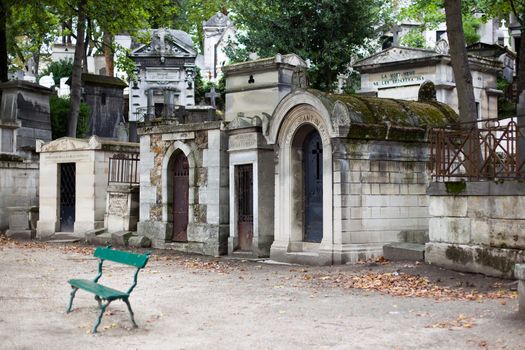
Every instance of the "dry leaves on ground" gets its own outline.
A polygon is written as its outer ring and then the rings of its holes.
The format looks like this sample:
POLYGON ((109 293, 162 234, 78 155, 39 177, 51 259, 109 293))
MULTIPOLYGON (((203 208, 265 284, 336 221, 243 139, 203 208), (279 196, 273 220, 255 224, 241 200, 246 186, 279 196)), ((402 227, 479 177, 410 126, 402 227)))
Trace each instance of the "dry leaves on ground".
POLYGON ((433 298, 437 300, 465 300, 476 301, 484 299, 497 299, 512 298, 516 297, 516 293, 511 291, 502 289, 492 292, 483 293, 473 290, 453 289, 436 285, 432 283, 426 278, 403 273, 378 273, 368 272, 364 274, 357 275, 342 273, 331 275, 305 275, 303 279, 308 280, 314 280, 320 283, 330 283, 334 286, 340 287, 346 289, 357 289, 377 291, 386 294, 396 296, 433 298))
POLYGON ((472 317, 468 317, 462 314, 460 314, 455 320, 447 321, 440 322, 432 325, 427 326, 424 328, 437 328, 453 330, 455 328, 471 328, 475 325, 474 320, 472 317))
POLYGON ((4 236, 0 234, 0 247, 13 247, 27 249, 58 249, 68 253, 72 252, 84 255, 92 255, 95 248, 74 244, 68 244, 50 243, 33 240, 29 241, 23 241, 11 239, 4 236))

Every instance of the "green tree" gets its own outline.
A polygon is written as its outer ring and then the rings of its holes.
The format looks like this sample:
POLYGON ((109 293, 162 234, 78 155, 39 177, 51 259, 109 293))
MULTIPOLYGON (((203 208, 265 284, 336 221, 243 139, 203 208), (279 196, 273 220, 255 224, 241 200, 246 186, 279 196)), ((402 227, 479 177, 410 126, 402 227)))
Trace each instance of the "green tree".
POLYGON ((121 32, 133 33, 143 28, 147 28, 151 19, 155 18, 156 23, 161 23, 170 17, 170 13, 174 13, 174 2, 170 0, 152 0, 148 1, 136 0, 129 0, 125 2, 118 0, 99 1, 95 0, 55 0, 53 7, 54 13, 61 19, 61 23, 75 23, 75 28, 67 28, 73 33, 76 40, 71 83, 71 101, 68 122, 68 134, 73 137, 76 133, 80 104, 81 75, 83 66, 86 67, 86 58, 88 49, 92 49, 94 42, 105 42, 104 37, 111 37, 121 32))
POLYGON ((387 17, 387 0, 365 0, 343 1, 319 0, 238 0, 235 6, 232 17, 238 29, 238 50, 230 50, 230 59, 245 59, 248 52, 255 52, 261 56, 269 56, 279 53, 294 53, 310 61, 310 80, 313 87, 325 90, 334 90, 337 75, 347 71, 350 60, 366 42, 368 38, 377 37, 387 17))
POLYGON ((412 29, 406 34, 401 37, 400 43, 402 46, 418 48, 425 48, 426 46, 426 40, 423 34, 422 28, 415 28, 417 29, 412 29))
POLYGON ((71 59, 60 59, 62 60, 52 62, 41 72, 40 77, 43 76, 53 74, 53 78, 56 86, 59 86, 61 78, 67 77, 71 77, 72 73, 73 65, 71 59))
MULTIPOLYGON (((50 115, 52 131, 52 138, 56 139, 61 137, 68 136, 66 127, 67 125, 68 115, 70 107, 70 100, 67 98, 62 98, 55 96, 50 96, 50 115)), ((89 130, 90 107, 85 103, 81 103, 80 107, 78 124, 75 137, 84 137, 89 130)))
POLYGON ((202 24, 218 12, 221 12, 227 15, 230 9, 235 10, 235 1, 213 0, 178 0, 177 2, 178 8, 176 12, 173 27, 184 31, 192 35, 194 41, 202 53, 203 51, 204 34, 202 24))

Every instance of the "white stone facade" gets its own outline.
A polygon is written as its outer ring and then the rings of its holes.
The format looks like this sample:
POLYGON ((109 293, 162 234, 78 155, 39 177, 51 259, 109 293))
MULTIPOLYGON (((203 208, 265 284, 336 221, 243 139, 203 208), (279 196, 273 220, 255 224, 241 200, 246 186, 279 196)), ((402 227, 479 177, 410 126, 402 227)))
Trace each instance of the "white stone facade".
MULTIPOLYGON (((438 101, 448 105, 458 112, 458 103, 454 77, 449 55, 430 50, 399 47, 392 47, 355 63, 353 68, 361 73, 361 89, 357 92, 362 95, 409 100, 418 100, 418 91, 422 83, 426 81, 432 81, 436 87, 436 97, 438 101)), ((503 70, 502 63, 496 60, 480 57, 469 57, 469 64, 472 74, 475 100, 478 107, 478 119, 498 118, 498 98, 503 92, 497 89, 496 81, 498 73, 503 70)))
POLYGON ((39 194, 40 218, 37 225, 37 238, 46 238, 61 230, 60 203, 60 165, 64 163, 75 163, 75 211, 74 232, 79 234, 96 229, 103 228, 106 211, 106 197, 108 181, 109 163, 109 158, 117 153, 137 153, 138 145, 133 143, 110 141, 104 141, 93 135, 89 140, 64 137, 39 146, 37 150, 40 154, 40 177, 39 194))
POLYGON ((480 273, 494 276, 512 278, 515 263, 525 263, 525 195, 522 184, 517 181, 507 181, 500 183, 488 182, 446 183, 432 183, 429 189, 430 199, 430 213, 429 236, 430 242, 426 244, 425 260, 433 264, 456 270, 480 273))

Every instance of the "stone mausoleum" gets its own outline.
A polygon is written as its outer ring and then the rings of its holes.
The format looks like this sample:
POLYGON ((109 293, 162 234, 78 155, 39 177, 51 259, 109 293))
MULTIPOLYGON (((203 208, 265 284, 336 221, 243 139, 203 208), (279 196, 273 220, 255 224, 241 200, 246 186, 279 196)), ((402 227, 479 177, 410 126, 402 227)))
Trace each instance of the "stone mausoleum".
POLYGON ((316 264, 339 264, 382 255, 383 244, 402 240, 409 234, 424 234, 428 229, 427 164, 429 157, 427 138, 428 128, 457 122, 457 114, 448 106, 431 100, 411 101, 328 94, 306 88, 306 64, 297 55, 278 55, 274 57, 225 66, 223 70, 226 78, 226 109, 224 121, 217 118, 200 119, 191 109, 185 110, 186 116, 176 113, 169 118, 152 118, 139 125, 141 151, 140 192, 141 199, 139 233, 151 238, 154 246, 210 254, 240 254, 261 257, 269 256, 274 260, 316 264))
MULTIPOLYGON (((438 101, 448 105, 458 112, 458 101, 455 81, 447 42, 443 40, 438 43, 436 50, 401 47, 394 46, 355 63, 353 68, 361 74, 361 87, 357 94, 368 96, 374 96, 384 98, 397 98, 401 96, 407 100, 417 100, 419 88, 424 81, 432 81, 436 88, 436 97, 438 101)), ((503 91, 497 89, 497 77, 503 70, 503 64, 498 59, 471 54, 468 59, 473 81, 474 95, 478 113, 478 119, 489 119, 498 117, 498 96, 502 95, 503 91)))

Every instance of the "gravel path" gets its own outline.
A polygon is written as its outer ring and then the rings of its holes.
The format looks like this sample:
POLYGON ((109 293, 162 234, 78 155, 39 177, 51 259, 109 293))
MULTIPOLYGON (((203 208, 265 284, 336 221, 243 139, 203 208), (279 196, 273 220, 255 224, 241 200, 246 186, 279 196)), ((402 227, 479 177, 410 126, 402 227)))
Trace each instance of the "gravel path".
MULTIPOLYGON (((70 289, 66 282, 67 278, 94 278, 98 264, 91 256, 53 246, 33 248, 4 244, 0 249, 0 349, 281 349, 525 349, 525 321, 517 318, 517 299, 509 297, 472 301, 394 296, 375 291, 347 288, 332 282, 337 276, 398 271, 429 276, 430 281, 447 282, 451 287, 472 286, 491 292, 511 282, 445 271, 429 266, 416 266, 412 264, 376 264, 336 267, 304 267, 266 264, 257 262, 189 256, 166 252, 155 252, 149 264, 139 277, 139 283, 130 299, 140 328, 132 330, 125 305, 121 302, 113 302, 96 335, 88 334, 97 316, 96 302, 89 293, 78 291, 72 314, 65 314, 70 289)), ((109 263, 102 282, 124 290, 131 281, 133 270, 109 263)))

